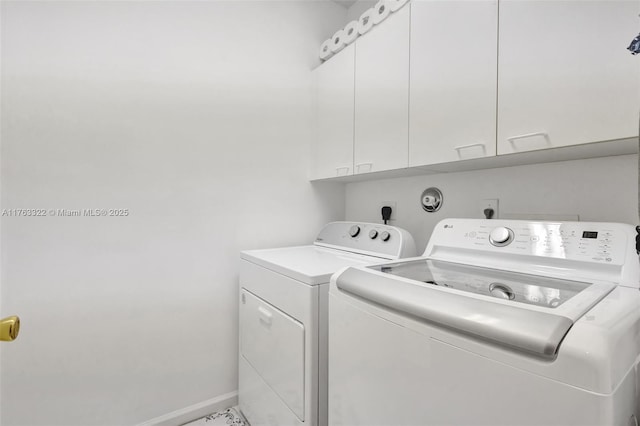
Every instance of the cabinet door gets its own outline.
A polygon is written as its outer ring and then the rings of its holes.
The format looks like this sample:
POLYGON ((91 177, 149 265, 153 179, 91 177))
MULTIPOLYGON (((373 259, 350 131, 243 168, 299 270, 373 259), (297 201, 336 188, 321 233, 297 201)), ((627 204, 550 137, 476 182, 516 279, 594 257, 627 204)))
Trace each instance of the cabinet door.
POLYGON ((312 179, 318 179, 349 175, 353 174, 354 103, 354 73, 355 49, 354 45, 350 45, 315 70, 316 92, 316 115, 317 123, 315 144, 312 150, 312 179))
POLYGON ((496 0, 469 0, 463 1, 427 0, 413 2, 411 13, 410 116, 409 165, 414 166, 496 155, 496 107, 498 6, 496 0))
POLYGON ((636 0, 572 0, 566 1, 500 0, 498 107, 498 154, 502 154, 632 137, 638 135, 638 124, 640 105, 640 61, 625 49, 638 30, 640 3, 636 0))
POLYGON ((355 174, 408 167, 408 162, 409 45, 410 5, 409 4, 375 27, 368 33, 356 40, 355 120, 355 174))

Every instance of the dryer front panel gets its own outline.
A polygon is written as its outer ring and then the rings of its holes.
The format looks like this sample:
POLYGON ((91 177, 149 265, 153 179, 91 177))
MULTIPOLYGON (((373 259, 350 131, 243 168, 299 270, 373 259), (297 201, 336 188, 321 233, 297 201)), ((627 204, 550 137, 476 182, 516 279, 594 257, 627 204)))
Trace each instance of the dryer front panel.
POLYGON ((290 316, 246 290, 242 289, 241 293, 240 314, 240 349, 241 355, 301 421, 305 420, 304 403, 304 344, 305 332, 304 325, 290 316))

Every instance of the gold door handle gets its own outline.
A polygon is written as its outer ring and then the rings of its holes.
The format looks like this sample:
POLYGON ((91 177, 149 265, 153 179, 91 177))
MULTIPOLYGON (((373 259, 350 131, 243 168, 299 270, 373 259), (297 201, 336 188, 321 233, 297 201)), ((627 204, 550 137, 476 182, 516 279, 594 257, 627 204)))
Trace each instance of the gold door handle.
POLYGON ((20 325, 20 320, 18 316, 11 316, 0 320, 0 341, 12 341, 16 339, 19 333, 20 325))

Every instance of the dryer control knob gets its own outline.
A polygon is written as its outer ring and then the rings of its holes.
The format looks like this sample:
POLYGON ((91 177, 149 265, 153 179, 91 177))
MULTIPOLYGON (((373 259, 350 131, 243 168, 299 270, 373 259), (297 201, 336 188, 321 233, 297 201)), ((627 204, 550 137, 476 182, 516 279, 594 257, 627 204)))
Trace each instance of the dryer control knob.
POLYGON ((359 235, 360 231, 360 227, 357 225, 353 225, 349 230, 349 235, 354 238, 359 235))
POLYGON ((369 232, 369 236, 371 239, 375 239, 378 235, 378 231, 374 229, 369 232))
POLYGON ((498 227, 493 229, 490 233, 489 238, 490 243, 495 246, 505 246, 509 244, 513 240, 514 234, 512 230, 508 228, 504 227, 498 227))
POLYGON ((386 241, 385 242, 389 240, 391 235, 390 234, 388 231, 383 231, 380 235, 380 239, 381 237, 382 241, 386 241))

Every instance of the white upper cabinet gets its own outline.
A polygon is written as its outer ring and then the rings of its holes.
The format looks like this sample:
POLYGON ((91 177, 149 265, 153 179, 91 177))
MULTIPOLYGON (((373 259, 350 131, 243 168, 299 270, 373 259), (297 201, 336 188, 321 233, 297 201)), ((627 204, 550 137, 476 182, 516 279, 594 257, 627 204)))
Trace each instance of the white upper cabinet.
MULTIPOLYGON (((513 0, 501 0, 499 13, 498 154, 503 154, 633 137, 638 135, 638 124, 640 105, 640 61, 625 49, 638 31, 639 25, 640 2, 636 0, 571 0, 567 1, 513 0)), ((471 40, 465 50, 473 49, 475 42, 471 40)))
POLYGON ((408 166, 408 123, 409 91, 409 42, 410 4, 393 14, 366 34, 356 40, 355 119, 355 174, 403 168, 408 166))
POLYGON ((353 174, 354 103, 355 53, 355 45, 350 45, 329 60, 314 71, 315 75, 316 99, 316 138, 312 151, 312 179, 321 179, 353 174))
POLYGON ((458 1, 436 0, 413 0, 411 11, 410 117, 409 166, 416 166, 440 163, 496 155, 496 102, 498 7, 497 1, 476 0, 458 1))
POLYGON ((315 70, 317 93, 317 139, 312 152, 312 180, 423 166, 425 170, 441 171, 581 158, 637 152, 638 123, 640 119, 640 59, 626 49, 640 27, 640 0, 413 0, 315 70))

